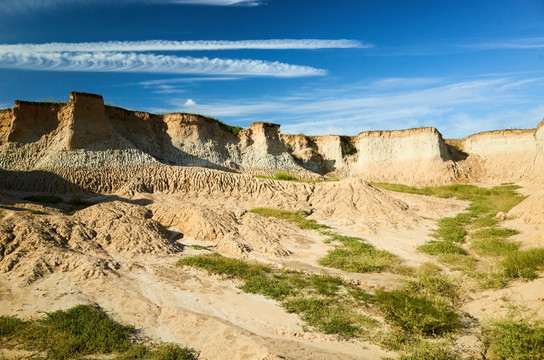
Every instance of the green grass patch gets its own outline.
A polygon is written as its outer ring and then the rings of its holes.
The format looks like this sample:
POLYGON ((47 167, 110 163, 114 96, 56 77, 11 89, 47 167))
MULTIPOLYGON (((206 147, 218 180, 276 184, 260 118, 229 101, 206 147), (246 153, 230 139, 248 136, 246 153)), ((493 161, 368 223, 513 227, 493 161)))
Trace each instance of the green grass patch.
POLYGON ((330 228, 326 225, 317 223, 315 220, 307 219, 308 213, 305 211, 290 211, 278 209, 260 207, 258 208, 254 208, 248 211, 266 217, 274 217, 280 219, 289 221, 297 225, 303 229, 327 229, 330 228))
POLYGON ((235 136, 238 136, 240 132, 243 128, 242 127, 234 126, 229 125, 219 120, 218 121, 220 125, 225 131, 229 132, 235 136))
POLYGON ((4 317, 0 318, 0 333, 5 340, 20 344, 26 349, 46 352, 48 358, 61 359, 69 359, 94 354, 106 354, 114 352, 123 352, 128 350, 130 346, 130 334, 134 331, 133 327, 120 325, 106 316, 103 312, 91 306, 80 305, 65 311, 58 311, 46 314, 45 318, 37 320, 25 321, 17 319, 4 317))
POLYGON ((276 172, 274 178, 276 180, 295 181, 300 179, 298 177, 288 173, 284 172, 276 172))
POLYGON ((102 310, 88 305, 79 305, 67 310, 61 310, 46 314, 44 318, 26 321, 17 318, 4 316, 0 317, 0 338, 5 346, 19 346, 26 350, 46 353, 47 359, 75 359, 93 355, 118 354, 119 358, 128 359, 192 359, 187 349, 172 345, 162 345, 153 350, 141 345, 132 344, 131 337, 135 331, 134 327, 122 325, 109 318, 102 310), (173 356, 167 357, 162 355, 168 353, 173 356))
POLYGON ((490 215, 480 217, 472 220, 470 224, 472 228, 479 229, 477 228, 493 227, 497 226, 499 222, 499 221, 490 215))
POLYGON ((147 346, 139 344, 134 345, 126 352, 117 356, 115 360, 190 360, 195 359, 192 355, 188 348, 176 344, 168 343, 147 346))
POLYGON ((24 200, 41 203, 52 204, 58 204, 63 202, 63 199, 57 196, 49 195, 34 195, 26 197, 25 196, 24 200))
POLYGON ((544 358, 544 324, 542 321, 532 322, 526 319, 509 316, 501 319, 491 321, 483 327, 483 343, 486 349, 485 359, 502 359, 500 360, 512 359, 535 360, 544 358))
POLYGON ((444 218, 438 220, 438 228, 434 235, 438 238, 446 242, 454 242, 461 243, 465 242, 465 236, 467 232, 465 229, 466 224, 470 221, 467 218, 467 213, 460 213, 456 217, 444 218))
MULTIPOLYGON (((326 178, 312 179, 301 179, 295 175, 284 172, 276 172, 273 177, 269 176, 261 175, 252 175, 255 177, 261 179, 276 180, 285 181, 289 181, 305 183, 315 183, 327 181, 337 181, 341 180, 337 177, 326 178)), ((294 158, 296 156, 292 155, 294 158)))
POLYGON ((360 238, 344 236, 331 232, 322 232, 329 237, 325 242, 330 242, 335 241, 340 242, 341 245, 332 250, 330 250, 326 256, 318 261, 321 265, 347 271, 360 273, 390 271, 396 268, 402 261, 395 255, 383 250, 377 250, 360 238))
POLYGON ((443 341, 439 342, 433 342, 422 340, 420 340, 405 347, 408 353, 400 356, 397 360, 457 360, 461 359, 459 355, 453 351, 448 343, 443 341))
POLYGON ((345 338, 351 338, 359 334, 361 329, 360 324, 366 324, 370 325, 374 322, 365 315, 359 314, 332 298, 323 299, 321 298, 296 298, 285 302, 284 306, 288 312, 300 314, 303 320, 312 325, 318 328, 326 334, 337 334, 345 338))
POLYGON ((444 275, 439 267, 431 263, 424 263, 416 270, 415 279, 408 281, 405 288, 412 293, 424 294, 430 297, 438 297, 453 303, 457 302, 460 298, 458 293, 459 287, 451 281, 448 277, 444 275))
POLYGON ((386 319, 406 332, 426 336, 440 336, 455 331, 460 328, 461 323, 458 315, 452 307, 445 301, 434 299, 426 295, 418 295, 408 290, 404 289, 402 290, 387 291, 379 290, 377 291, 373 300, 376 305, 384 314, 386 319))
POLYGON ((49 215, 49 213, 41 210, 31 209, 27 209, 28 212, 32 214, 39 215, 49 215))
POLYGON ((527 250, 512 252, 507 255, 501 263, 505 274, 509 278, 519 278, 534 279, 538 277, 538 272, 544 270, 544 248, 536 248, 527 250))
POLYGON ((232 258, 224 257, 216 253, 209 254, 183 258, 178 261, 177 265, 184 265, 201 268, 208 271, 211 274, 216 274, 245 279, 271 272, 271 269, 265 266, 260 265, 250 264, 240 260, 232 258))
POLYGON ((458 245, 452 242, 444 241, 436 241, 432 240, 418 247, 418 250, 431 255, 453 254, 468 255, 466 251, 458 245))
POLYGON ((208 247, 200 245, 194 244, 196 245, 191 245, 191 247, 197 250, 202 250, 211 251, 208 247))
POLYGON ((475 250, 478 254, 482 255, 491 256, 505 256, 509 254, 518 250, 519 246, 517 243, 511 242, 501 238, 483 238, 485 239, 475 240, 471 244, 471 248, 475 250))
POLYGON ((457 270, 462 271, 468 273, 475 271, 476 260, 472 257, 465 254, 459 253, 439 253, 438 256, 439 261, 450 266, 453 270, 457 270))

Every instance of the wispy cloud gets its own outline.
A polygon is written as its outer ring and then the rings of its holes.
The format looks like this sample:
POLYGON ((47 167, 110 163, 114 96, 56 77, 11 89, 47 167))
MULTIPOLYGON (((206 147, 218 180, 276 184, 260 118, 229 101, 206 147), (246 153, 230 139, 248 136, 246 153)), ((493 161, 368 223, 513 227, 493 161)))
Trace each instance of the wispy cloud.
POLYGON ((83 6, 103 5, 114 6, 134 4, 143 5, 156 5, 160 4, 187 5, 218 6, 257 6, 263 4, 263 0, 118 0, 114 1, 108 0, 0 0, 0 6, 3 12, 8 13, 37 10, 44 10, 57 7, 74 5, 83 6))
POLYGON ((516 88, 519 88, 525 85, 544 81, 544 78, 540 77, 539 78, 535 78, 525 79, 513 82, 508 83, 497 88, 496 91, 504 91, 516 88))
POLYGON ((461 45, 461 47, 474 50, 490 50, 513 49, 539 49, 544 48, 544 37, 529 37, 525 38, 505 39, 504 40, 488 41, 483 42, 464 45, 461 45))
POLYGON ((97 72, 134 72, 157 73, 184 74, 233 75, 288 77, 315 76, 325 75, 327 71, 311 67, 249 59, 233 59, 180 57, 149 54, 110 52, 80 52, 76 53, 68 52, 22 52, 0 52, 0 68, 13 68, 48 71, 74 71, 97 72))
MULTIPOLYGON (((303 133, 321 135, 330 133, 354 135, 362 131, 396 129, 425 126, 435 126, 447 137, 464 137, 472 133, 499 128, 533 126, 544 116, 544 104, 536 102, 529 106, 526 98, 519 94, 507 91, 521 85, 525 79, 496 78, 483 80, 453 81, 445 79, 438 83, 436 79, 431 79, 427 82, 422 79, 415 81, 416 88, 386 89, 379 91, 365 87, 369 84, 353 84, 330 90, 326 93, 319 91, 306 91, 304 97, 269 98, 262 101, 253 100, 221 102, 215 101, 209 102, 194 98, 195 104, 186 107, 186 98, 170 100, 167 109, 154 109, 158 111, 180 111, 195 112, 238 121, 265 121, 281 123, 283 133, 303 133), (419 88, 422 83, 427 83, 427 87, 419 88)), ((410 79, 403 81, 397 79, 394 83, 410 83, 410 79)), ((374 81, 388 83, 388 79, 374 81)))
POLYGON ((237 80, 241 77, 227 76, 219 76, 217 77, 210 76, 206 77, 191 77, 179 78, 163 79, 144 81, 128 84, 131 85, 137 84, 145 87, 158 86, 168 84, 190 83, 195 82, 218 81, 226 81, 237 80))
POLYGON ((230 6, 234 5, 241 6, 256 6, 260 5, 264 2, 260 0, 156 0, 151 2, 165 3, 178 4, 193 4, 200 5, 223 6, 230 6))
POLYGON ((142 41, 117 41, 99 42, 65 43, 23 44, 0 44, 0 52, 119 52, 165 51, 195 51, 218 50, 247 50, 251 49, 264 50, 288 50, 299 49, 303 50, 341 48, 368 48, 373 46, 370 44, 364 44, 359 41, 343 39, 332 40, 310 39, 270 39, 266 40, 252 40, 230 41, 217 40, 175 41, 156 40, 142 41))

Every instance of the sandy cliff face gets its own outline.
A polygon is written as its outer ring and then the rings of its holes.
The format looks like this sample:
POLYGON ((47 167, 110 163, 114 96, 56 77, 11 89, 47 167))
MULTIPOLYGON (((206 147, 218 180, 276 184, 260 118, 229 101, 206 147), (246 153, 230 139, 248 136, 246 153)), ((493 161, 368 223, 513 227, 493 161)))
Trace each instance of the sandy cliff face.
POLYGON ((16 101, 14 108, 0 111, 0 168, 10 170, 49 169, 131 166, 154 166, 161 164, 183 166, 197 166, 246 173, 273 175, 278 171, 286 171, 308 178, 316 178, 331 172, 341 177, 358 176, 370 181, 398 182, 414 185, 443 184, 465 180, 494 182, 527 181, 533 182, 544 177, 544 121, 535 130, 515 130, 488 132, 449 142, 462 152, 447 144, 435 128, 425 128, 396 131, 376 131, 364 132, 355 137, 329 135, 325 136, 281 135, 279 124, 255 123, 244 129, 230 127, 214 119, 192 114, 175 114, 159 115, 105 106, 101 96, 75 92, 70 94, 70 103, 57 104, 16 101))
POLYGON ((477 134, 467 137, 461 144, 462 150, 467 153, 482 165, 482 170, 480 174, 475 174, 475 177, 483 180, 488 179, 494 179, 505 182, 518 181, 529 181, 531 182, 544 177, 544 161, 542 143, 542 123, 538 129, 524 130, 506 130, 487 132, 477 134))
POLYGON ((291 154, 302 166, 311 171, 324 174, 334 172, 338 174, 345 174, 346 167, 353 162, 356 149, 352 142, 352 137, 332 135, 320 136, 292 135, 281 135, 291 154))
POLYGON ((378 131, 364 132, 358 135, 356 142, 359 155, 356 164, 352 167, 351 172, 373 181, 379 181, 405 183, 427 183, 434 184, 451 182, 456 180, 456 167, 449 150, 440 133, 435 128, 422 128, 399 131, 378 131))
POLYGON ((161 162, 172 165, 195 166, 235 170, 275 169, 280 168, 304 171, 289 154, 279 134, 279 125, 256 123, 241 131, 239 135, 233 134, 228 127, 215 120, 198 115, 182 114, 155 115, 143 112, 135 112, 105 105, 101 96, 74 92, 70 94, 70 102, 65 104, 34 103, 17 101, 13 109, 0 112, 0 136, 2 148, 0 156, 0 166, 7 169, 53 168, 91 166, 114 166, 150 164, 161 162))

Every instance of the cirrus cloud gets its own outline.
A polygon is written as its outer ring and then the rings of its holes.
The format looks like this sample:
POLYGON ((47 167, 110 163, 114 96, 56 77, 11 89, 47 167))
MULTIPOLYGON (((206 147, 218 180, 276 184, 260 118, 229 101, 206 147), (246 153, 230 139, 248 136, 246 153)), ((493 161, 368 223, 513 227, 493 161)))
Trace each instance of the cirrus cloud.
POLYGON ((135 4, 138 5, 191 5, 216 6, 247 6, 251 7, 260 5, 264 2, 260 0, 118 0, 114 1, 108 0, 0 0, 0 6, 3 13, 13 13, 25 11, 54 9, 55 8, 75 5, 80 6, 90 6, 103 5, 114 6, 135 4))
POLYGON ((159 40, 137 41, 118 41, 96 42, 68 43, 58 43, 58 42, 39 44, 0 44, 0 52, 61 52, 65 51, 74 52, 107 51, 116 52, 151 51, 195 51, 218 50, 288 50, 299 49, 303 50, 320 49, 345 48, 368 48, 373 46, 370 44, 364 44, 355 40, 340 39, 334 40, 308 39, 269 39, 265 40, 244 40, 236 41, 214 40, 174 41, 159 40))
POLYGON ((0 68, 10 68, 49 71, 113 72, 130 72, 153 73, 230 75, 287 77, 318 76, 327 74, 325 70, 306 66, 294 65, 278 62, 247 59, 233 59, 181 57, 149 54, 114 52, 57 52, 7 51, 0 53, 0 68))

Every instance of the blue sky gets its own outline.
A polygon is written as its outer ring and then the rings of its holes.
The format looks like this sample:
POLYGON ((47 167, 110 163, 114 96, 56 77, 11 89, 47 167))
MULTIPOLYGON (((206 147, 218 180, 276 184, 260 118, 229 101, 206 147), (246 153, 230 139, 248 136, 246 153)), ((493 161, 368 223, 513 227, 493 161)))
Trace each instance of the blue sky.
POLYGON ((14 100, 67 100, 68 91, 85 91, 103 95, 107 103, 131 109, 155 112, 193 112, 213 116, 233 125, 246 126, 255 121, 280 123, 284 133, 357 135, 360 131, 436 126, 446 138, 459 138, 481 131, 512 128, 534 128, 544 116, 544 1, 404 0, 118 0, 0 0, 0 107, 11 107, 14 100))

